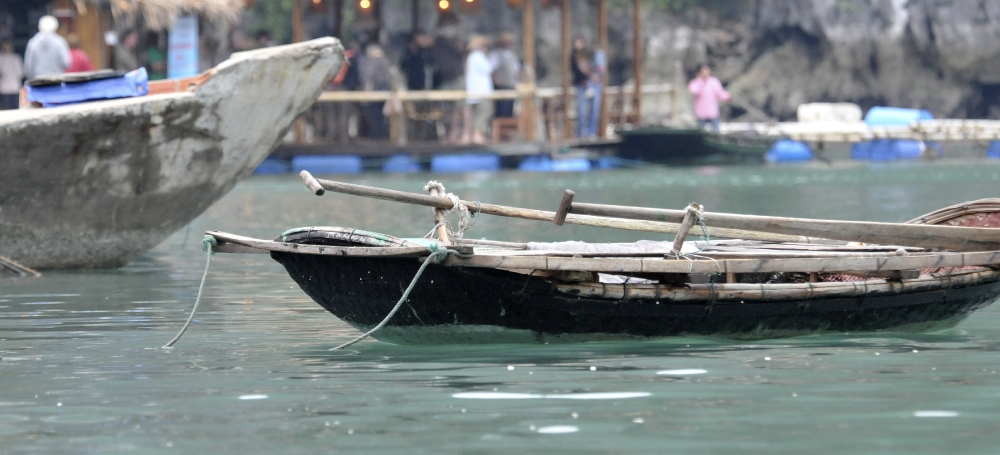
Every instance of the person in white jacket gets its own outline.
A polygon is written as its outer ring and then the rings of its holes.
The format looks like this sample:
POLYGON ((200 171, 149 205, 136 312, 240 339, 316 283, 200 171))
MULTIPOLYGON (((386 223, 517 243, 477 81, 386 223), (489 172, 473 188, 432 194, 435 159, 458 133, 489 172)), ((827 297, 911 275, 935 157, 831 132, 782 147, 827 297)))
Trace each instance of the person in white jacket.
POLYGON ((24 72, 27 79, 45 76, 63 74, 71 62, 70 49, 66 40, 56 33, 59 26, 58 20, 52 16, 44 16, 39 20, 38 31, 28 42, 25 53, 24 72))
POLYGON ((465 142, 471 142, 479 144, 486 142, 485 136, 494 108, 494 103, 485 99, 475 98, 475 96, 492 94, 494 90, 492 75, 494 67, 486 52, 490 42, 488 37, 477 35, 470 38, 468 46, 470 53, 467 58, 465 75, 466 81, 466 90, 469 97, 467 101, 466 116, 465 142))

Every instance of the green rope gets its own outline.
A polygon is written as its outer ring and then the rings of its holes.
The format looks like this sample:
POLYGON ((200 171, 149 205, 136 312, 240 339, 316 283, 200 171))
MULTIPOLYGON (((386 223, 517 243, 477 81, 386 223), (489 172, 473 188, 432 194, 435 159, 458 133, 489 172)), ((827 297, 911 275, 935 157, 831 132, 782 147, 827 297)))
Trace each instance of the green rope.
POLYGON ((212 235, 205 235, 202 242, 203 248, 206 252, 206 266, 203 274, 194 305, 188 318, 178 334, 161 348, 170 349, 179 340, 186 331, 191 323, 198 307, 203 291, 210 265, 211 257, 218 246, 218 241, 212 235))
POLYGON ((385 326, 389 321, 398 311, 406 300, 407 301, 409 295, 426 269, 432 262, 436 263, 443 262, 450 253, 460 257, 469 257, 470 255, 460 253, 456 250, 444 248, 439 248, 436 243, 432 243, 429 248, 432 252, 421 265, 409 285, 404 291, 401 297, 390 312, 380 323, 370 330, 350 341, 329 350, 339 350, 350 346, 360 342, 385 326))

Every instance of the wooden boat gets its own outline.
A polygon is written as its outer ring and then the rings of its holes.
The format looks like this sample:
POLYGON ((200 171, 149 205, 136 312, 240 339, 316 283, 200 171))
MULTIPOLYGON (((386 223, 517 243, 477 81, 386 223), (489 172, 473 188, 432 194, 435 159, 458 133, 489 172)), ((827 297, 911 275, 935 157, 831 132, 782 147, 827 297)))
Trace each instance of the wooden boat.
POLYGON ((621 158, 664 164, 680 165, 731 164, 751 163, 759 164, 764 162, 764 156, 777 139, 772 137, 760 136, 752 132, 729 133, 723 134, 696 129, 684 129, 665 127, 642 127, 637 129, 618 131, 621 138, 618 154, 621 158))
MULTIPOLYGON (((270 254, 311 298, 333 314, 361 330, 370 330, 399 308, 373 336, 386 341, 403 343, 544 341, 692 335, 759 338, 827 332, 928 331, 950 327, 1000 297, 1000 199, 987 199, 946 208, 906 223, 863 223, 702 213, 697 207, 676 211, 574 203, 568 192, 557 213, 462 201, 457 204, 491 214, 575 224, 678 233, 674 242, 641 242, 633 244, 519 243, 455 239, 439 224, 440 240, 405 239, 355 229, 328 227, 295 228, 270 241, 211 231, 221 252, 270 254), (444 247, 453 250, 443 262, 429 264, 407 299, 399 298, 424 261, 444 247), (713 236, 752 237, 756 239, 684 241, 697 216, 713 236), (664 221, 628 220, 621 212, 656 210, 664 221), (867 244, 836 241, 856 234, 864 230, 867 244), (826 235, 826 239, 800 237, 795 232, 826 235), (771 225, 758 224, 765 217, 771 225)), ((438 194, 422 195, 316 179, 303 172, 309 186, 321 195, 326 190, 436 207, 436 218, 456 203, 438 194)))
POLYGON ((325 38, 307 42, 233 54, 231 58, 199 77, 151 84, 151 95, 41 109, 22 109, 0 113, 0 254, 28 267, 40 269, 118 267, 137 257, 195 218, 250 173, 278 145, 298 115, 305 111, 316 99, 343 62, 343 51, 337 39, 325 38))

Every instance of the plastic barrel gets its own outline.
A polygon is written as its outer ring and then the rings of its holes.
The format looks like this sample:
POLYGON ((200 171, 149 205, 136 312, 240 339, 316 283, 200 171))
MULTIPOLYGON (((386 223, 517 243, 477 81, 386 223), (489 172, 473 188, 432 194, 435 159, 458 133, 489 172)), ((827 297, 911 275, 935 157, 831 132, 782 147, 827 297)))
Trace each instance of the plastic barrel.
POLYGON ((419 172, 421 169, 420 164, 415 161, 412 157, 406 154, 397 154, 390 157, 382 166, 382 171, 386 173, 410 173, 419 172))
POLYGON ((518 166, 518 170, 524 172, 549 172, 553 171, 553 161, 546 155, 540 155, 536 156, 530 156, 524 159, 518 166))
POLYGON ((290 162, 274 158, 267 158, 254 170, 254 174, 266 175, 269 174, 283 174, 291 172, 292 167, 290 162))
POLYGON ((460 173, 482 171, 495 171, 500 169, 500 157, 496 154, 459 154, 455 155, 434 156, 431 161, 431 171, 437 173, 460 173))
POLYGON ((362 161, 360 157, 355 155, 307 155, 303 156, 297 156, 292 159, 292 169, 296 173, 306 170, 314 174, 356 174, 362 172, 362 161))
POLYGON ((987 152, 987 157, 993 159, 1000 159, 1000 141, 991 141, 988 147, 987 152))
POLYGON ((921 109, 913 109, 879 106, 875 106, 867 112, 864 119, 866 124, 870 126, 905 126, 914 121, 923 120, 930 120, 934 118, 929 111, 921 109))
POLYGON ((591 170, 591 164, 589 160, 585 158, 571 158, 567 159, 554 160, 552 163, 552 170, 556 172, 583 172, 591 170))
POLYGON ((809 161, 813 159, 813 155, 811 150, 808 145, 800 141, 790 140, 778 140, 765 155, 765 159, 769 162, 775 163, 780 162, 798 162, 809 161))

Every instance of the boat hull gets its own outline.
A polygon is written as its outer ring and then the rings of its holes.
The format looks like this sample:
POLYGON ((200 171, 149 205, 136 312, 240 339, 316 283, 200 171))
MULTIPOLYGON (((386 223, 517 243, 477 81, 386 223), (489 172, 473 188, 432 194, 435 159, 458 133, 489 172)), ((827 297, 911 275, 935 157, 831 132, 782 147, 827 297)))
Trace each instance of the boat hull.
POLYGON ((723 135, 710 133, 696 129, 678 129, 662 127, 645 127, 632 130, 619 132, 622 139, 619 149, 619 157, 647 162, 676 165, 735 164, 762 164, 766 153, 775 141, 770 139, 737 135, 723 135))
POLYGON ((194 219, 244 178, 278 145, 297 116, 309 108, 344 60, 341 46, 334 38, 325 39, 237 54, 216 68, 212 77, 192 91, 89 103, 46 109, 25 109, 0 113, 0 255, 36 269, 117 267, 130 262, 194 219))
MULTIPOLYGON (((738 338, 769 338, 827 332, 929 331, 947 328, 1000 297, 1000 283, 994 273, 972 285, 947 287, 904 293, 870 293, 855 297, 751 301, 671 300, 648 298, 621 299, 581 297, 545 279, 496 269, 450 267, 430 265, 401 309, 375 337, 386 341, 402 343, 426 343, 588 340, 613 338, 660 337, 693 335, 738 338)), ((294 281, 315 301, 341 319, 364 331, 379 323, 389 313, 421 264, 414 258, 378 258, 344 257, 272 252, 272 257, 284 266, 294 281)))

